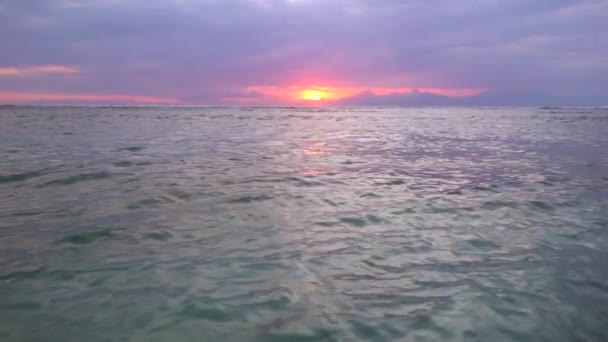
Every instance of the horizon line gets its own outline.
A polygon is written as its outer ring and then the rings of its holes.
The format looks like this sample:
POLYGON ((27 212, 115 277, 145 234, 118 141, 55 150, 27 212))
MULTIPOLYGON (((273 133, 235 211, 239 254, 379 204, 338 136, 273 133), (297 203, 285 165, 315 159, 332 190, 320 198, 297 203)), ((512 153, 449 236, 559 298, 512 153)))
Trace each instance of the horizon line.
POLYGON ((175 108, 408 108, 439 107, 448 108, 452 107, 473 108, 480 107, 489 108, 531 108, 548 109, 571 108, 608 108, 608 104, 602 105, 555 105, 551 104, 535 105, 503 105, 481 104, 455 104, 401 105, 316 105, 305 105, 301 104, 297 105, 281 105, 265 104, 249 105, 227 104, 218 105, 208 104, 121 104, 117 103, 105 104, 85 104, 63 103, 0 103, 0 108, 13 107, 63 107, 86 108, 120 107, 125 108, 152 108, 156 107, 175 108))

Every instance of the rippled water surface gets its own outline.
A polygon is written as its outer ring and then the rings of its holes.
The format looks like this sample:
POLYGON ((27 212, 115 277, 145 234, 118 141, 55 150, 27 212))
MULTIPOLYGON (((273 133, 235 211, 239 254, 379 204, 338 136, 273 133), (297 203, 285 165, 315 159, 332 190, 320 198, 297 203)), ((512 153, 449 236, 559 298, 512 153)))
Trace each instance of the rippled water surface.
POLYGON ((608 110, 597 108, 425 108, 421 109, 191 108, 84 108, 2 107, 0 115, 0 341, 608 341, 608 110))

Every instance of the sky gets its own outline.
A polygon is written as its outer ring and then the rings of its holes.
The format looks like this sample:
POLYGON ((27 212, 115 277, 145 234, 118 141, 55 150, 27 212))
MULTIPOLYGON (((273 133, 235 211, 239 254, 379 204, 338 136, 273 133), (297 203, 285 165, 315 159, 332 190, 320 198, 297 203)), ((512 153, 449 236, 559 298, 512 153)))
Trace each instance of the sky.
POLYGON ((516 105, 608 105, 608 0, 218 0, 0 0, 0 103, 226 105, 516 105))

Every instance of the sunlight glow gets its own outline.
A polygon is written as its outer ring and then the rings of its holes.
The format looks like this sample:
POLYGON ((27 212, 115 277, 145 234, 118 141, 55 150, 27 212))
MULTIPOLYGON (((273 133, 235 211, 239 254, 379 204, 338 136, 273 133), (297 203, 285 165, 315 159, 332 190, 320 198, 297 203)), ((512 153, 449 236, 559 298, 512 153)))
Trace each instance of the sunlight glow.
POLYGON ((231 96, 222 98, 223 101, 250 104, 271 102, 276 103, 290 104, 297 103, 320 104, 343 99, 367 92, 377 95, 389 95, 393 94, 397 95, 401 94, 406 95, 418 92, 451 97, 465 97, 477 95, 483 93, 487 89, 479 88, 423 88, 401 87, 373 87, 351 86, 336 86, 308 84, 309 85, 275 86, 251 86, 243 89, 243 94, 255 94, 255 96, 231 96))
POLYGON ((301 93, 299 97, 304 100, 315 101, 319 101, 327 98, 327 94, 321 91, 315 90, 306 90, 302 92, 301 93))

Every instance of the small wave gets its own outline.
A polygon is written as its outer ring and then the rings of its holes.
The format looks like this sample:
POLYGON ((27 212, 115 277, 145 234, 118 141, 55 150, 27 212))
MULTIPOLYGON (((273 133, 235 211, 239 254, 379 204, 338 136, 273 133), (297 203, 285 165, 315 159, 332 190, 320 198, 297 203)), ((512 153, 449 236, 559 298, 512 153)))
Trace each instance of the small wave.
POLYGON ((391 273, 402 273, 405 269, 404 267, 388 265, 383 265, 369 260, 363 259, 362 262, 367 265, 373 268, 375 268, 391 273))
POLYGON ((46 213, 45 211, 39 211, 35 210, 37 211, 23 211, 17 212, 10 214, 10 217, 24 217, 37 216, 42 215, 46 213))
POLYGON ((504 208, 516 208, 520 205, 517 202, 501 200, 496 200, 492 201, 488 201, 482 204, 481 207, 482 209, 491 210, 499 209, 504 208))
POLYGON ((491 185, 487 186, 481 185, 477 185, 470 188, 473 189, 471 190, 486 192, 491 192, 498 193, 499 191, 497 190, 498 186, 496 185, 491 185))
POLYGON ((553 211, 554 209, 555 208, 551 205, 542 201, 534 200, 535 201, 530 201, 529 204, 534 208, 539 209, 545 211, 553 211))
POLYGON ((374 183, 374 185, 385 186, 404 185, 405 183, 406 182, 402 179, 390 179, 392 180, 388 180, 374 183))
POLYGON ((489 240, 481 239, 471 239, 464 242, 467 242, 465 243, 476 249, 485 252, 492 251, 500 248, 500 246, 493 242, 489 240))
POLYGON ((349 225, 359 227, 363 227, 367 225, 368 224, 366 220, 364 218, 356 217, 343 217, 339 219, 340 221, 349 225))
POLYGON ((57 241, 58 243, 62 244, 83 245, 93 243, 98 240, 103 239, 110 238, 114 236, 112 230, 108 229, 99 230, 90 232, 86 232, 69 235, 62 238, 57 241))
POLYGON ((362 227, 366 226, 370 224, 378 224, 384 222, 384 221, 385 220, 380 217, 370 214, 369 214, 364 217, 343 217, 339 219, 340 222, 353 226, 358 227, 362 227))
POLYGON ((547 186, 554 187, 567 182, 571 179, 568 177, 557 175, 546 175, 544 179, 539 181, 539 185, 540 184, 547 186))
POLYGON ((134 203, 127 205, 127 209, 132 210, 147 208, 153 208, 158 207, 164 204, 171 203, 175 203, 175 200, 165 196, 160 196, 156 197, 142 199, 134 203))
POLYGON ((0 175, 0 184, 4 183, 19 182, 27 181, 29 179, 39 177, 45 175, 49 169, 41 169, 43 170, 25 172, 6 175, 0 175))
POLYGON ((199 319, 208 321, 219 322, 226 322, 230 321, 235 318, 233 314, 223 309, 206 306, 205 307, 199 306, 195 304, 189 304, 184 307, 180 314, 183 318, 192 319, 199 319))
POLYGON ((116 167, 120 167, 124 168, 136 166, 146 166, 151 165, 154 163, 147 161, 142 161, 138 162, 123 160, 125 161, 121 161, 113 162, 112 165, 116 167))
POLYGON ((0 275, 0 281, 26 280, 35 278, 36 277, 44 271, 47 268, 43 266, 33 270, 25 271, 16 271, 5 274, 0 275))
POLYGON ((308 187, 325 185, 323 184, 325 183, 311 179, 304 178, 298 177, 287 177, 285 180, 290 182, 296 186, 308 187))
POLYGON ((265 333, 258 336, 260 341, 337 341, 337 332, 334 330, 325 329, 321 328, 317 328, 305 333, 304 332, 284 333, 286 332, 277 333, 265 333))
POLYGON ((135 163, 130 161, 120 161, 116 162, 113 162, 112 164, 117 167, 129 167, 135 165, 135 163))
POLYGON ((181 190, 176 189, 172 189, 168 191, 167 190, 167 194, 176 199, 186 201, 192 199, 193 195, 192 194, 181 190))
POLYGON ((338 202, 328 199, 323 199, 322 201, 327 204, 333 207, 337 207, 341 206, 345 204, 345 202, 338 202))
POLYGON ((22 311, 39 310, 43 308, 43 306, 41 303, 30 301, 19 301, 21 302, 8 303, 0 305, 0 310, 22 311))
POLYGON ((128 146, 130 147, 125 147, 117 149, 116 151, 119 152, 125 151, 132 152, 137 152, 141 151, 145 149, 145 147, 141 146, 128 146))
POLYGON ((173 236, 170 232, 160 231, 158 232, 147 233, 143 235, 144 238, 159 241, 167 241, 173 238, 173 236))
POLYGON ((324 221, 320 221, 318 222, 314 222, 315 225, 323 227, 332 227, 338 224, 338 222, 324 221))
POLYGON ((50 181, 36 187, 40 188, 52 186, 59 186, 70 185, 81 182, 97 180, 109 178, 113 175, 107 172, 98 172, 94 173, 86 173, 80 174, 62 179, 50 181))
POLYGON ((367 192, 363 194, 359 197, 366 198, 382 198, 382 196, 373 192, 367 192))
POLYGON ((239 197, 228 200, 227 202, 233 204, 243 204, 262 201, 265 201, 273 199, 274 197, 269 195, 263 194, 264 195, 253 196, 255 195, 243 196, 239 197))

